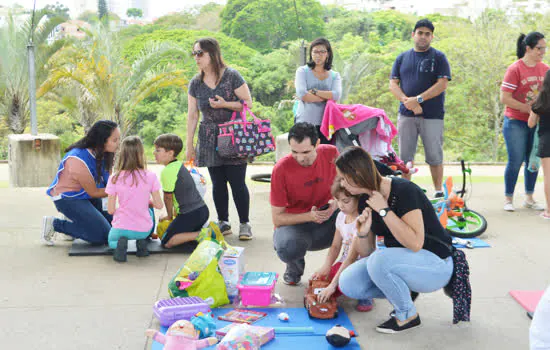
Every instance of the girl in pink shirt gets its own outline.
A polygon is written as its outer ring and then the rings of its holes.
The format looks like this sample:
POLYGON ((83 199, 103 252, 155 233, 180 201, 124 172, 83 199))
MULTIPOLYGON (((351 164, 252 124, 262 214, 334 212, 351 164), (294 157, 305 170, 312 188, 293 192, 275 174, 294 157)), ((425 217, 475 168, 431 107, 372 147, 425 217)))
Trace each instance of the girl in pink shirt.
POLYGON ((109 246, 115 250, 113 255, 114 261, 123 262, 127 261, 127 248, 129 239, 137 240, 136 244, 137 248, 136 256, 140 257, 149 256, 146 239, 154 229, 154 213, 150 206, 161 210, 163 206, 160 194, 160 184, 155 173, 146 170, 146 165, 143 144, 138 136, 129 136, 122 141, 120 152, 115 169, 115 174, 110 177, 106 190, 108 197, 108 212, 113 215, 112 227, 108 238, 109 246), (118 199, 118 209, 116 205, 118 199))

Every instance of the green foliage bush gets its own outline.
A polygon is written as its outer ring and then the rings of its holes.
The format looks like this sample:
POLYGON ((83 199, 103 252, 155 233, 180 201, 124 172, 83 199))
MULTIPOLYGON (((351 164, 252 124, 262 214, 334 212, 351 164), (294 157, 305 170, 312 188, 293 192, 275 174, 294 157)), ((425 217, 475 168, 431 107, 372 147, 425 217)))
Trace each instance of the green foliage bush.
MULTIPOLYGON (((332 43, 335 55, 333 69, 342 75, 344 90, 342 103, 358 103, 383 109, 395 124, 398 104, 388 87, 391 67, 398 54, 412 47, 411 32, 418 17, 392 10, 370 12, 350 11, 338 6, 323 6, 316 0, 297 0, 298 24, 293 0, 229 0, 225 7, 214 4, 186 12, 164 16, 151 25, 126 27, 118 33, 124 44, 124 56, 130 63, 137 59, 144 48, 152 43, 171 42, 188 51, 189 55, 176 57, 164 63, 167 70, 183 69, 189 81, 197 72, 197 68, 190 54, 194 41, 202 37, 210 36, 219 40, 225 62, 243 75, 251 90, 254 101, 253 110, 259 117, 271 119, 274 135, 287 132, 293 123, 292 110, 295 72, 300 63, 300 45, 320 36, 326 36, 332 43)), ((506 68, 515 60, 515 41, 519 33, 537 30, 546 33, 550 32, 550 18, 548 14, 524 15, 515 23, 501 11, 487 10, 475 21, 435 14, 427 16, 435 23, 435 37, 432 46, 444 52, 449 60, 453 78, 448 87, 446 98, 445 161, 453 161, 463 157, 471 161, 504 161, 506 157, 501 131, 503 107, 499 100, 499 87, 506 68)), ((131 133, 140 135, 146 144, 148 157, 152 157, 152 141, 161 133, 174 132, 186 139, 187 93, 185 88, 161 88, 136 106, 130 117, 134 122, 131 133)), ((80 137, 83 131, 74 115, 63 110, 50 95, 39 100, 39 131, 55 133, 61 137, 64 147, 80 137)), ((0 127, 0 158, 6 158, 5 136, 7 131, 4 121, 0 127)), ((97 22, 97 12, 82 17, 97 22)), ((273 153, 260 159, 274 160, 273 153)))

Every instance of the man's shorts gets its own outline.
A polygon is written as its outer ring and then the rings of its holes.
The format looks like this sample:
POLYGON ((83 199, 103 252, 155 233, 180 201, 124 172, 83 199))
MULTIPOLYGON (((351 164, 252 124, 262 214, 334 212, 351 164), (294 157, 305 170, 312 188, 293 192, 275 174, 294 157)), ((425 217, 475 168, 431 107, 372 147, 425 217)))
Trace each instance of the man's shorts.
POLYGON ((404 162, 414 161, 414 157, 416 153, 417 149, 418 136, 420 135, 424 146, 426 163, 433 166, 443 164, 443 141, 444 121, 441 119, 426 119, 422 117, 409 117, 398 114, 398 133, 399 155, 404 162))

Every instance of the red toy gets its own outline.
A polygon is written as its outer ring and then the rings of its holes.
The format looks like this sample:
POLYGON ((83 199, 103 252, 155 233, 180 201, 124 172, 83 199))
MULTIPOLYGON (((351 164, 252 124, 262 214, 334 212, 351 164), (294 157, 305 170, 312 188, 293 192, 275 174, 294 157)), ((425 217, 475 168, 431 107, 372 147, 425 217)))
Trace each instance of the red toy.
POLYGON ((310 317, 320 319, 329 319, 336 318, 338 314, 337 303, 336 299, 334 295, 330 297, 328 301, 321 303, 318 300, 318 294, 331 283, 325 280, 309 280, 309 286, 304 297, 304 305, 307 310, 310 317))

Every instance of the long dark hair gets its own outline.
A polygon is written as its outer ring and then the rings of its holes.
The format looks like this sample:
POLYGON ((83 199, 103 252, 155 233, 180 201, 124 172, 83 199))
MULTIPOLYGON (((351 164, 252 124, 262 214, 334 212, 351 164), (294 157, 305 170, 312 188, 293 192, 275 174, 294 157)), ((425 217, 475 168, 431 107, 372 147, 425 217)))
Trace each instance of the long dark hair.
POLYGON ((65 151, 66 153, 75 148, 84 149, 91 149, 95 152, 96 166, 96 172, 97 172, 95 180, 98 185, 101 182, 103 161, 106 170, 110 172, 113 165, 114 153, 104 151, 105 144, 112 133, 118 126, 118 124, 109 120, 100 120, 95 122, 84 137, 79 140, 68 147, 65 151))
MULTIPOLYGON (((214 73, 216 76, 216 84, 221 80, 221 72, 226 66, 222 58, 220 45, 216 39, 208 37, 209 38, 203 38, 196 40, 193 46, 198 43, 201 49, 206 53, 208 53, 211 59, 211 63, 213 66, 214 73)), ((201 81, 203 81, 205 72, 201 70, 200 77, 201 75, 201 81)))
POLYGON ((537 98, 532 106, 532 111, 540 116, 542 114, 546 115, 550 113, 550 70, 545 73, 544 80, 541 91, 537 98))
POLYGON ((327 39, 323 38, 319 38, 314 40, 311 44, 309 48, 309 62, 306 64, 312 69, 314 69, 316 65, 312 58, 312 49, 316 46, 322 45, 326 47, 327 53, 327 58, 324 65, 324 69, 327 70, 331 70, 332 66, 333 58, 333 52, 330 43, 327 39))
POLYGON ((380 191, 380 185, 382 178, 370 154, 361 147, 353 146, 345 149, 338 157, 335 162, 336 166, 342 175, 352 180, 358 187, 375 191, 380 191))
POLYGON ((526 47, 528 46, 532 49, 534 49, 540 40, 544 38, 543 34, 539 32, 531 32, 526 35, 522 33, 519 37, 517 41, 517 47, 516 52, 518 59, 523 58, 526 52, 526 47))

